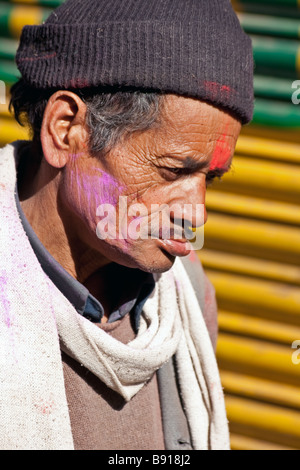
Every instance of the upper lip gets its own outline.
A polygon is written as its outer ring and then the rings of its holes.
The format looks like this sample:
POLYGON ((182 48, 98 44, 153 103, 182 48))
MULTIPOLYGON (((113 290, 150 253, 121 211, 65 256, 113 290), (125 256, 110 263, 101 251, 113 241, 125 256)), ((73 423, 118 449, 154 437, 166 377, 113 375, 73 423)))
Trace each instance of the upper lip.
POLYGON ((160 229, 158 238, 162 240, 172 240, 184 243, 188 242, 188 240, 182 231, 182 230, 176 229, 172 228, 168 234, 168 236, 167 237, 163 237, 163 229, 160 229))
POLYGON ((186 245, 186 249, 188 244, 189 246, 189 241, 185 240, 186 239, 181 240, 170 238, 166 239, 160 239, 162 243, 165 243, 167 245, 172 244, 170 243, 174 242, 178 243, 183 246, 186 245))
POLYGON ((168 239, 161 239, 164 241, 175 241, 181 243, 186 243, 189 241, 185 239, 170 238, 166 238, 168 239))

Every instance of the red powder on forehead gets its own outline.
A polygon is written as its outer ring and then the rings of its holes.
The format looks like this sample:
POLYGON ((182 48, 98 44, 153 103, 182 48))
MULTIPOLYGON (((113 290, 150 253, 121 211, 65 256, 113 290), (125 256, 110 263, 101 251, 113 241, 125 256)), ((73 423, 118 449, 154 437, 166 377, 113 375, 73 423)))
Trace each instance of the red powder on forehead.
POLYGON ((214 170, 218 168, 225 168, 231 156, 231 149, 227 144, 225 140, 226 134, 222 134, 224 135, 218 139, 212 158, 210 165, 210 170, 214 170))
POLYGON ((229 125, 228 120, 225 125, 225 131, 222 135, 218 140, 214 151, 210 165, 210 170, 220 169, 225 168, 228 166, 229 160, 231 156, 232 151, 231 147, 227 144, 226 139, 228 135, 228 129, 229 125))

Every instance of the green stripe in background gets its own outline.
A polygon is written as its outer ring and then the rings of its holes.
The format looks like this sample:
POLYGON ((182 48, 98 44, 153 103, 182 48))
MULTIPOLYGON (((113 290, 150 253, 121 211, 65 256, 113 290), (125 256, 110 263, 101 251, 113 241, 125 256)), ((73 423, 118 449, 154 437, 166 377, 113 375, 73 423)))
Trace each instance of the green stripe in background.
POLYGON ((249 1, 232 0, 232 4, 236 12, 250 13, 254 14, 274 16, 278 16, 280 18, 284 17, 293 19, 298 18, 300 19, 300 2, 294 0, 290 3, 288 3, 284 0, 280 2, 272 1, 268 2, 264 1, 254 2, 249 1))
POLYGON ((291 102, 292 93, 295 91, 292 87, 293 80, 289 79, 285 79, 276 77, 256 75, 254 77, 254 84, 255 96, 265 98, 286 101, 291 102))
POLYGON ((21 31, 23 26, 29 24, 39 24, 46 20, 52 11, 50 8, 43 8, 39 6, 30 5, 26 4, 13 4, 9 2, 0 2, 0 36, 8 37, 19 38, 21 31))
POLYGON ((16 65, 12 61, 0 60, 0 80, 1 80, 10 85, 16 82, 16 81, 20 76, 20 74, 18 70, 16 65))
MULTIPOLYGON (((236 4, 240 4, 242 5, 246 4, 251 5, 263 5, 275 7, 299 8, 299 0, 237 0, 236 4)), ((232 3, 235 4, 235 2, 232 3)))
POLYGON ((15 56, 18 45, 18 41, 13 39, 1 38, 0 41, 0 59, 10 60, 13 61, 15 60, 15 56))
POLYGON ((288 129, 293 129, 300 128, 300 105, 294 105, 291 103, 284 103, 284 102, 268 100, 259 98, 255 100, 255 108, 254 113, 253 124, 288 129))
POLYGON ((10 36, 9 20, 10 16, 11 7, 7 5, 0 3, 0 32, 1 36, 10 36))
POLYGON ((299 41, 295 41, 289 40, 268 38, 256 36, 252 36, 253 51, 256 68, 256 73, 259 73, 259 67, 271 70, 270 74, 280 75, 281 70, 289 74, 296 79, 298 71, 298 61, 300 46, 299 41))
POLYGON ((6 3, 11 4, 16 3, 24 5, 37 5, 51 8, 55 8, 61 5, 66 0, 14 0, 16 1, 8 0, 3 0, 3 3, 6 3))
POLYGON ((246 13, 239 13, 238 16, 240 21, 243 28, 248 34, 252 34, 269 35, 286 38, 297 39, 300 37, 300 19, 283 18, 268 16, 264 16, 246 13))

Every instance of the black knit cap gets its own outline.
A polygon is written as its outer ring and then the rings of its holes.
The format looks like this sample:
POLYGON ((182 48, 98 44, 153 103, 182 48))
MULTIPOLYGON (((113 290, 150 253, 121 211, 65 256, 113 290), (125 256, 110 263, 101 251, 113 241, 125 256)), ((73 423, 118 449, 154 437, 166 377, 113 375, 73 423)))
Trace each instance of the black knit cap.
POLYGON ((167 92, 201 99, 231 111, 245 124, 253 118, 253 59, 251 41, 242 29, 229 0, 68 0, 53 12, 44 24, 37 26, 24 26, 16 59, 19 70, 26 82, 37 88, 58 88, 63 89, 93 87, 129 87, 167 92))

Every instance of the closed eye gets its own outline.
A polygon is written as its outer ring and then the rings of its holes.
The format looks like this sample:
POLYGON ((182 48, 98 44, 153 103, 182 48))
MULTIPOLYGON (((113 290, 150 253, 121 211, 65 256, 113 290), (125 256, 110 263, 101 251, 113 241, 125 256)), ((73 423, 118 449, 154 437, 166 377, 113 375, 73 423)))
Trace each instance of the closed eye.
MULTIPOLYGON (((203 168, 203 163, 199 164, 182 167, 160 167, 160 171, 164 178, 169 181, 173 181, 183 176, 187 176, 195 173, 199 171, 204 174, 203 168)), ((206 184, 207 186, 213 183, 213 181, 217 178, 221 179, 224 174, 231 168, 216 168, 207 172, 206 177, 206 184)))
POLYGON ((187 168, 179 168, 173 167, 175 168, 168 168, 168 172, 169 171, 172 173, 177 175, 186 174, 190 173, 190 170, 187 168))
POLYGON ((168 181, 174 180, 182 176, 188 175, 192 173, 191 169, 190 168, 180 167, 160 167, 160 170, 165 179, 170 180, 168 181))

